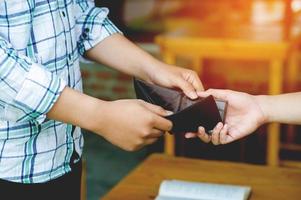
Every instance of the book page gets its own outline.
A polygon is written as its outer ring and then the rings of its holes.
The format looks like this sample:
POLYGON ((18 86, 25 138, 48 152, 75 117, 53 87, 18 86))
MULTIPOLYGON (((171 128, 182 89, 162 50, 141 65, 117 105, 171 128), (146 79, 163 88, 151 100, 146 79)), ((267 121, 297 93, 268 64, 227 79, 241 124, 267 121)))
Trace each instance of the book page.
POLYGON ((154 200, 196 200, 194 199, 185 198, 171 197, 163 196, 159 196, 154 200))
POLYGON ((159 196, 155 200, 167 200, 171 199, 184 200, 226 200, 224 199, 231 200, 246 200, 250 194, 251 188, 249 187, 229 185, 218 184, 202 183, 192 182, 173 180, 166 180, 161 183, 159 192, 159 196))

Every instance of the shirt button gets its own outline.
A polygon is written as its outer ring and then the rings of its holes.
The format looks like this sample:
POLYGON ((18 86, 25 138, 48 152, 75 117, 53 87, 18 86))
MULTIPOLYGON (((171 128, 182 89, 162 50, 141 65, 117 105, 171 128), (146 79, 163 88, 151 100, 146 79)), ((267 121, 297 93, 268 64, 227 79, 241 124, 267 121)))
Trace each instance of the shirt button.
POLYGON ((61 12, 63 16, 64 18, 66 16, 64 11, 61 12))
POLYGON ((71 62, 72 57, 70 53, 68 56, 68 57, 71 62))
POLYGON ((85 38, 85 40, 88 36, 85 32, 82 34, 83 38, 85 38))
POLYGON ((90 31, 90 29, 89 28, 85 28, 84 30, 86 33, 90 31))

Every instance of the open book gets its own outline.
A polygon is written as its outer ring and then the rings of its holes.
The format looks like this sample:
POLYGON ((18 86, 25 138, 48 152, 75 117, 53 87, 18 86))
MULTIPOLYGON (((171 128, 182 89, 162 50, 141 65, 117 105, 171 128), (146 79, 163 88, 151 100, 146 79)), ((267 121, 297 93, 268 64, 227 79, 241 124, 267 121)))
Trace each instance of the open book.
POLYGON ((157 196, 155 200, 247 200, 249 196, 251 191, 251 187, 219 184, 204 183, 190 182, 175 180, 166 180, 161 183, 159 191, 159 195, 157 196))

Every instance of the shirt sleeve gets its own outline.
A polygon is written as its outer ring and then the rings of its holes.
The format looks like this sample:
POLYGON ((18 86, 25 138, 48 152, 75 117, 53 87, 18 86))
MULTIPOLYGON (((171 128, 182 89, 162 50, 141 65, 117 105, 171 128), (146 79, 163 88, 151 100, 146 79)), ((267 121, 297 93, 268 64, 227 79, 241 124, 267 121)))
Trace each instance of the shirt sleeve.
POLYGON ((76 25, 78 52, 82 55, 88 50, 109 36, 116 33, 123 33, 109 20, 108 16, 109 10, 103 7, 102 8, 96 7, 93 0, 82 0, 77 2, 75 6, 76 18, 76 25))
POLYGON ((16 122, 34 121, 35 122, 41 123, 46 119, 46 114, 51 108, 67 84, 61 79, 27 57, 19 54, 8 41, 1 37, 0 38, 0 111, 0 120, 16 122))

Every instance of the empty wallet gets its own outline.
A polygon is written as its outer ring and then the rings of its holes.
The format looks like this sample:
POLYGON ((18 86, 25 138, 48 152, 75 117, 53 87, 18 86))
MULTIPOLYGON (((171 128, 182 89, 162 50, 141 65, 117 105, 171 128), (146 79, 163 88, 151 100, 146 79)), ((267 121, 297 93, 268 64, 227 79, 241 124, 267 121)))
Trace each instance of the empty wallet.
POLYGON ((189 99, 181 90, 171 89, 152 84, 136 79, 134 79, 134 86, 137 98, 156 105, 160 106, 166 110, 172 111, 174 113, 164 118, 172 121, 173 125, 171 132, 176 134, 178 133, 197 132, 200 125, 205 128, 206 132, 210 134, 218 122, 223 122, 224 120, 227 104, 227 102, 220 100, 214 99, 212 95, 205 98, 199 98, 195 100, 189 99))

